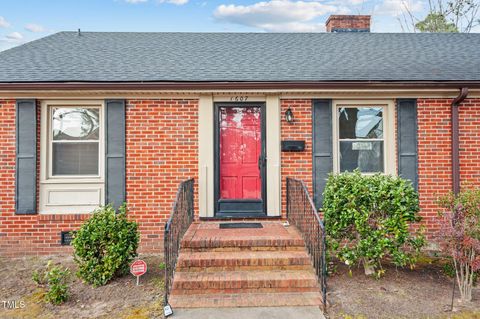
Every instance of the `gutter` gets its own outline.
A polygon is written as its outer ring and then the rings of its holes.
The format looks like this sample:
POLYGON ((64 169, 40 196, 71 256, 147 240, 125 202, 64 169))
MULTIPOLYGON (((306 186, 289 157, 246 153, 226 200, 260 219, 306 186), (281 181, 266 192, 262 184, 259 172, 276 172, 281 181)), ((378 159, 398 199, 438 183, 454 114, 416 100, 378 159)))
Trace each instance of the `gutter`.
POLYGON ((461 103, 465 100, 469 92, 468 87, 462 87, 458 96, 453 99, 451 105, 452 131, 452 169, 452 184, 453 192, 456 196, 460 191, 460 174, 459 151, 459 107, 461 103))
POLYGON ((448 88, 452 89, 460 87, 480 88, 480 81, 370 81, 333 81, 329 82, 309 81, 290 81, 268 82, 253 81, 237 82, 213 81, 209 82, 0 82, 0 90, 10 90, 14 91, 21 90, 200 90, 217 90, 268 89, 354 89, 365 88, 376 89, 399 88, 405 89, 414 88, 448 88))

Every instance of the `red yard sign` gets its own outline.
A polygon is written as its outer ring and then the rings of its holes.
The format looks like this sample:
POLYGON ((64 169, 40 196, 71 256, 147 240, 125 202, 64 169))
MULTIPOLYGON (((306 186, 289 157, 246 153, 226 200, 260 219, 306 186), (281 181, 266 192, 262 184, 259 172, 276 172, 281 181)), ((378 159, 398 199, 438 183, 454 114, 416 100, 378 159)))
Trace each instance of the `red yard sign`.
POLYGON ((141 276, 146 273, 147 269, 147 264, 142 260, 137 260, 133 262, 130 267, 130 271, 133 275, 138 277, 141 276))

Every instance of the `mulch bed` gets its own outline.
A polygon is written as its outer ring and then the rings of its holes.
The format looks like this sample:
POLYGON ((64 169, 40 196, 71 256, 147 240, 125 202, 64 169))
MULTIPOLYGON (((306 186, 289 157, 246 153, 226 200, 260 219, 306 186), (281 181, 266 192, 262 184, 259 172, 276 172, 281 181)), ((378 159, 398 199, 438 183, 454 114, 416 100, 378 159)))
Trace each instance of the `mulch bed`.
POLYGON ((480 318, 480 288, 476 287, 473 296, 473 302, 466 304, 460 303, 458 299, 459 293, 457 289, 454 305, 454 312, 450 311, 453 283, 453 279, 446 276, 441 265, 438 261, 429 261, 417 266, 414 270, 396 268, 392 266, 385 266, 386 274, 380 279, 375 279, 364 275, 363 268, 352 268, 350 275, 348 266, 335 262, 336 271, 328 278, 329 293, 328 297, 331 304, 329 311, 330 318, 480 318))

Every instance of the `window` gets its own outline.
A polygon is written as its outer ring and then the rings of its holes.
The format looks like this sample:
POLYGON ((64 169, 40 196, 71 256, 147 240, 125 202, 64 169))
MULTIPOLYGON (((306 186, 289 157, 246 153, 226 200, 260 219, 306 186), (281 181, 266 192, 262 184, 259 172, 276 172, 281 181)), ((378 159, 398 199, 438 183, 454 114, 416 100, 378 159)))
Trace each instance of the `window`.
POLYGON ((368 103, 368 101, 363 101, 360 103, 336 103, 334 109, 334 135, 335 139, 334 148, 334 168, 336 172, 341 172, 352 171, 357 169, 366 174, 370 174, 379 172, 391 174, 395 174, 395 159, 394 142, 394 124, 389 113, 394 113, 389 109, 393 108, 393 100, 385 105, 378 103, 368 103))
POLYGON ((40 213, 87 213, 104 204, 104 152, 103 101, 67 101, 54 100, 42 102, 41 134, 40 185, 39 208, 40 213))
POLYGON ((51 172, 52 176, 86 176, 90 175, 95 176, 99 176, 99 147, 100 113, 98 108, 64 107, 52 107, 50 111, 51 117, 51 172))

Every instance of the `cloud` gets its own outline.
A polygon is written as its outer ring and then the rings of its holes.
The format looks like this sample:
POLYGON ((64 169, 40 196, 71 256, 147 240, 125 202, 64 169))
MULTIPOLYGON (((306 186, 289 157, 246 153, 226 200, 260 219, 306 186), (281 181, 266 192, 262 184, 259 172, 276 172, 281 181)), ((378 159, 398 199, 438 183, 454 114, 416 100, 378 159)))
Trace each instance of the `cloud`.
POLYGON ((25 25, 25 30, 36 33, 43 32, 47 31, 46 30, 43 26, 36 24, 32 23, 25 25))
POLYGON ((321 32, 325 31, 325 23, 311 23, 293 22, 288 23, 280 24, 261 24, 256 26, 264 30, 272 32, 321 32))
POLYGON ((24 43, 26 41, 25 40, 22 34, 18 32, 13 32, 7 35, 6 35, 2 38, 0 38, 0 51, 2 51, 16 46, 24 43))
POLYGON ((374 10, 374 14, 380 15, 395 16, 393 17, 399 16, 408 11, 413 13, 422 11, 424 9, 423 2, 416 0, 385 0, 380 4, 375 6, 374 10))
POLYGON ((13 32, 7 35, 6 36, 7 39, 12 40, 21 40, 23 39, 23 35, 21 33, 17 32, 13 32))
POLYGON ((168 3, 176 5, 183 5, 188 3, 190 1, 188 0, 158 0, 159 3, 168 3))
POLYGON ((329 4, 339 5, 354 6, 366 3, 369 0, 332 0, 329 4))
POLYGON ((324 30, 324 25, 311 21, 325 14, 343 11, 338 6, 325 4, 315 1, 308 2, 302 1, 276 0, 259 2, 251 5, 227 5, 223 4, 217 7, 214 12, 214 16, 217 20, 246 26, 259 28, 266 31, 281 32, 311 32, 324 30))
POLYGON ((6 28, 10 27, 10 23, 2 16, 0 16, 0 28, 6 28))
POLYGON ((147 0, 125 0, 125 2, 133 4, 142 3, 149 1, 147 0))

